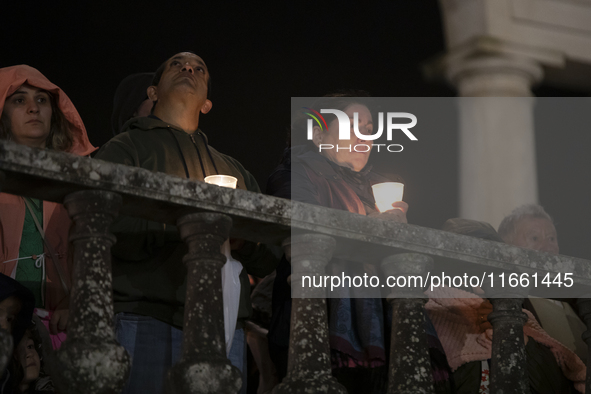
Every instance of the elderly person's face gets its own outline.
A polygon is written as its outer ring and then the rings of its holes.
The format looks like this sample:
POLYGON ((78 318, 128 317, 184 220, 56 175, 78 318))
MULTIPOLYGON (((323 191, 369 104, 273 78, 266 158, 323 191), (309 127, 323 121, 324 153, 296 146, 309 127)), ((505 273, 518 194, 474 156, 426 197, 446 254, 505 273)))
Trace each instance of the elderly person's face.
POLYGON ((315 130, 314 143, 317 147, 321 144, 330 144, 335 147, 332 149, 323 149, 320 153, 332 161, 343 167, 347 167, 357 172, 361 171, 367 163, 372 150, 364 147, 358 147, 359 152, 354 150, 355 145, 362 144, 367 145, 371 148, 373 142, 360 139, 356 136, 353 130, 354 114, 356 111, 359 115, 359 132, 368 135, 373 134, 373 126, 372 115, 366 106, 361 104, 352 104, 343 110, 349 116, 350 122, 351 140, 339 140, 339 129, 338 122, 335 118, 328 126, 328 130, 323 132, 318 129, 315 130), (362 151, 367 149, 367 152, 362 151))
POLYGON ((559 249, 556 230, 553 224, 548 220, 544 218, 539 218, 530 216, 526 216, 518 220, 515 226, 515 231, 513 236, 509 243, 513 245, 526 248, 555 254, 559 254, 559 249))

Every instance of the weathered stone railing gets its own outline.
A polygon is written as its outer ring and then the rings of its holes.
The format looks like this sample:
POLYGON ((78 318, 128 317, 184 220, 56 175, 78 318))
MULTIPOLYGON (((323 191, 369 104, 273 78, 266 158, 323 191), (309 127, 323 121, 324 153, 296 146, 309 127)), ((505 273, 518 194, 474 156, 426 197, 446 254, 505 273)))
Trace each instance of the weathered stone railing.
MULTIPOLYGON (((186 310, 202 316, 194 322, 185 316, 185 339, 182 360, 171 370, 170 392, 234 392, 240 383, 238 375, 224 356, 221 298, 221 282, 216 273, 224 260, 216 251, 229 232, 234 237, 291 248, 292 244, 306 242, 310 244, 306 255, 292 254, 293 285, 302 273, 320 273, 331 255, 361 262, 382 263, 383 271, 389 275, 425 273, 433 263, 435 271, 454 272, 456 262, 463 262, 462 269, 486 266, 488 270, 498 269, 520 272, 570 272, 574 281, 572 297, 591 294, 591 261, 551 255, 417 226, 395 223, 239 190, 231 190, 139 169, 55 152, 30 149, 10 142, 0 141, 0 190, 5 192, 65 203, 75 223, 72 239, 77 258, 71 305, 72 329, 58 357, 63 366, 57 381, 63 393, 107 393, 119 391, 125 380, 129 359, 116 342, 110 322, 113 316, 109 249, 113 240, 107 230, 109 222, 118 213, 178 225, 182 236, 190 247, 185 263, 212 277, 218 286, 206 288, 195 285, 198 275, 188 275, 186 310), (213 371, 206 377, 195 373, 202 366, 213 371), (364 248, 371 248, 373 261, 368 261, 364 248), (211 326, 197 326, 205 321, 204 316, 211 318, 211 326), (80 275, 93 276, 95 281, 80 280, 80 275), (209 341, 199 335, 206 330, 209 341), (302 234, 311 232, 318 235, 311 237, 302 234), (208 234, 210 241, 205 242, 203 234, 208 234)), ((298 307, 292 309, 292 336, 287 379, 275 390, 279 393, 305 393, 345 392, 331 376, 325 304, 321 297, 296 300, 298 307), (305 335, 311 342, 297 341, 305 335)), ((391 355, 389 393, 428 393, 432 391, 431 376, 423 371, 428 367, 426 338, 421 318, 402 321, 395 318, 401 314, 420 316, 425 300, 414 294, 400 294, 393 290, 391 295, 394 314, 391 355)), ((521 298, 527 295, 497 288, 502 298, 493 302, 492 324, 494 329, 507 334, 493 336, 493 360, 516 360, 523 363, 522 317, 515 301, 504 298, 521 298), (502 345, 507 338, 518 344, 517 348, 502 345)), ((527 377, 508 368, 498 368, 492 379, 491 392, 522 393, 527 391, 527 377)), ((587 323, 591 322, 591 306, 587 300, 580 300, 580 310, 587 323)), ((591 333, 585 337, 591 347, 591 333)))

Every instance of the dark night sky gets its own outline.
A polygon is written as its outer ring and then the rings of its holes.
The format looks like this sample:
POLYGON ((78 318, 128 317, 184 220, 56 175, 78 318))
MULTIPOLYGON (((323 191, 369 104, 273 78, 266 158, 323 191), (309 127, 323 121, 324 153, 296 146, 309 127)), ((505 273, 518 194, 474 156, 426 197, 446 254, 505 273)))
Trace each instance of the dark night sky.
MULTIPOLYGON (((453 89, 440 83, 425 81, 419 65, 445 51, 440 12, 436 0, 352 2, 346 1, 323 3, 315 1, 268 2, 258 5, 252 2, 206 1, 162 2, 76 2, 30 1, 3 1, 0 16, 0 67, 26 63, 37 68, 69 95, 83 118, 92 142, 98 147, 111 137, 110 121, 113 94, 120 81, 129 74, 154 70, 171 55, 182 50, 194 51, 204 59, 212 75, 212 111, 201 119, 200 125, 215 148, 238 159, 254 174, 263 189, 268 175, 278 162, 285 144, 287 128, 290 122, 290 97, 317 96, 342 88, 363 89, 378 97, 427 97, 456 95, 453 89)), ((553 131, 537 136, 541 202, 557 220, 562 253, 591 259, 591 245, 587 240, 591 231, 591 211, 586 207, 591 195, 588 185, 580 193, 568 173, 577 167, 577 183, 589 185, 591 176, 585 147, 591 143, 589 133, 569 135, 557 142, 553 131), (566 201, 550 190, 558 185, 568 191, 570 198, 566 201), (557 151, 564 155, 562 160, 554 156, 557 151)), ((427 158, 400 156, 400 171, 413 190, 407 190, 410 223, 439 228, 446 219, 457 215, 457 134, 441 137, 437 150, 422 152, 427 158), (435 192, 432 181, 448 185, 435 192), (437 152, 445 152, 446 161, 438 162, 437 152)), ((564 96, 581 94, 544 87, 534 90, 540 96, 564 96)))

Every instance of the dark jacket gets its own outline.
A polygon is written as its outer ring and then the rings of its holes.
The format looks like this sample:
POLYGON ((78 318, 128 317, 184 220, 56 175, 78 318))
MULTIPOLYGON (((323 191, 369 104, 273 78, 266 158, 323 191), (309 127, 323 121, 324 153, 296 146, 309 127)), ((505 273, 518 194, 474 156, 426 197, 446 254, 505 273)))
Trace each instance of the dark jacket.
MULTIPOLYGON (((392 316, 391 307, 381 298, 331 298, 327 301, 329 313, 329 336, 333 373, 349 392, 384 393, 386 389, 388 370, 389 334, 392 316), (362 368, 349 368, 353 364, 362 368), (380 367, 375 361, 383 363, 380 367)), ((395 181, 403 183, 401 177, 394 175, 387 177, 371 172, 371 166, 367 166, 359 173, 331 162, 308 146, 296 146, 287 151, 281 164, 269 178, 267 193, 294 200, 365 215, 376 211, 371 185, 378 183, 395 181)), ((291 292, 286 283, 291 271, 290 265, 284 258, 278 267, 273 296, 273 313, 269 335, 269 345, 272 356, 282 366, 289 343, 289 318, 291 310, 291 292)), ((425 329, 427 334, 435 393, 450 393, 454 391, 450 368, 434 328, 426 314, 425 329)), ((327 267, 327 273, 335 274, 347 266, 358 274, 372 270, 372 264, 364 265, 333 259, 327 267)))
MULTIPOLYGON (((387 181, 385 177, 372 173, 368 167, 358 173, 337 165, 306 146, 296 146, 285 152, 282 164, 270 176, 267 186, 267 193, 280 197, 289 198, 293 200, 364 215, 375 211, 375 203, 371 189, 371 184, 387 181)), ((331 316, 329 320, 329 336, 333 368, 341 364, 342 358, 353 359, 361 365, 365 365, 375 358, 385 361, 384 343, 379 344, 383 329, 383 319, 381 315, 371 321, 381 320, 376 324, 364 325, 360 337, 359 345, 352 345, 347 334, 341 337, 331 329, 337 323, 333 315, 351 316, 351 303, 355 303, 357 307, 373 317, 376 308, 381 310, 382 299, 330 299, 328 303, 331 316)), ((286 373, 286 357, 289 341, 291 306, 291 292, 286 280, 291 273, 291 266, 284 257, 278 267, 273 292, 273 313, 268 336, 271 354, 278 367, 280 378, 286 373)), ((334 258, 329 266, 337 268, 342 267, 341 262, 334 258)), ((382 387, 384 379, 376 378, 372 384, 382 387)), ((382 391, 367 387, 367 392, 377 392, 382 391)), ((349 333, 355 331, 353 327, 347 326, 352 330, 344 330, 349 333)))
MULTIPOLYGON (((301 145, 285 150, 281 163, 270 176, 267 183, 267 194, 296 201, 343 210, 364 215, 376 210, 374 206, 375 202, 370 188, 372 184, 389 181, 403 181, 397 176, 393 180, 369 171, 370 166, 358 173, 339 166, 328 160, 306 145, 301 145)), ((291 266, 284 256, 277 268, 277 272, 272 297, 273 310, 268 337, 272 351, 282 348, 287 349, 289 345, 289 341, 291 306, 291 288, 286 285, 287 279, 291 273, 291 266)))
MULTIPOLYGON (((113 284, 115 313, 126 312, 150 316, 182 329, 186 288, 186 268, 181 260, 187 251, 186 245, 181 241, 176 228, 147 220, 132 218, 121 218, 111 227, 119 242, 112 248, 113 260, 113 284)), ((199 129, 192 135, 154 117, 131 119, 124 127, 125 132, 116 136, 103 146, 97 154, 96 159, 134 166, 175 176, 203 181, 205 176, 217 174, 232 175, 238 179, 237 188, 256 192, 260 191, 254 177, 236 160, 219 152, 208 145, 206 136, 199 129)), ((237 328, 241 328, 251 312, 250 298, 250 285, 247 273, 263 278, 275 268, 276 260, 263 246, 247 242, 241 253, 233 252, 234 257, 242 263, 244 268, 241 274, 241 295, 237 328)))
POLYGON ((284 153, 283 161, 270 176, 267 185, 267 194, 302 202, 343 210, 364 215, 376 211, 374 206, 375 202, 371 189, 371 185, 383 182, 403 182, 401 177, 395 175, 392 179, 370 171, 372 166, 367 166, 364 170, 357 172, 341 167, 325 158, 307 146, 295 146, 284 153))

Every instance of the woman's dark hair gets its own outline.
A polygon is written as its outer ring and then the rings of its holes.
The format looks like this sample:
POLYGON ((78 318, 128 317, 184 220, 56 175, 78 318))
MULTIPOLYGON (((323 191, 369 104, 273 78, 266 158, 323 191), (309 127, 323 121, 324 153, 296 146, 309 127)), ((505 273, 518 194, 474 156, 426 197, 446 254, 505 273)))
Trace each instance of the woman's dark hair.
MULTIPOLYGON (((55 96, 47 91, 43 91, 49 95, 52 111, 50 131, 46 141, 46 148, 58 151, 67 151, 72 147, 73 143, 72 126, 59 107, 55 96)), ((0 139, 5 140, 13 140, 13 136, 11 126, 11 121, 5 111, 0 117, 0 139)), ((6 100, 10 98, 9 96, 6 100)))
MULTIPOLYGON (((371 113, 372 109, 372 99, 368 92, 361 90, 341 90, 326 95, 316 100, 309 108, 310 108, 320 113, 320 110, 329 108, 343 111, 352 104, 361 104, 367 106, 371 113)), ((305 135, 305 131, 307 128, 307 120, 311 118, 301 111, 294 119, 291 125, 288 137, 288 144, 291 145, 291 134, 295 132, 299 135, 305 135)), ((312 148, 316 148, 311 140, 306 142, 311 145, 312 148)), ((332 117, 329 121, 327 118, 327 123, 332 122, 332 117)))

